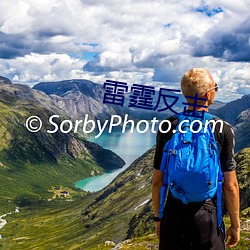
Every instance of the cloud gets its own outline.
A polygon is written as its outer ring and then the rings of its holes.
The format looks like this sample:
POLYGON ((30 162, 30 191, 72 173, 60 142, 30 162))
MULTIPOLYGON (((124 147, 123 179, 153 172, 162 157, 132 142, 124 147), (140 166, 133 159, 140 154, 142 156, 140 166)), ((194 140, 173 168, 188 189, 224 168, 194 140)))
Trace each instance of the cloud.
POLYGON ((58 54, 54 53, 46 55, 42 55, 34 53, 32 53, 23 57, 20 57, 6 61, 7 60, 0 59, 0 62, 2 66, 1 72, 2 72, 6 75, 11 75, 12 80, 17 83, 25 83, 31 85, 41 81, 54 81, 71 78, 77 78, 77 71, 82 69, 83 65, 87 62, 83 60, 72 58, 66 54, 58 54))
POLYGON ((24 39, 25 38, 21 35, 16 35, 6 34, 2 32, 0 32, 0 42, 1 40, 0 47, 0 58, 8 59, 23 55, 27 53, 27 48, 24 39))
POLYGON ((248 92, 249 81, 246 72, 249 67, 250 50, 249 45, 250 26, 249 1, 245 0, 232 1, 212 0, 186 1, 140 0, 132 2, 128 0, 121 1, 71 0, 42 0, 10 0, 0 2, 0 50, 1 72, 16 82, 27 83, 31 84, 48 79, 59 80, 73 78, 84 78, 101 83, 104 79, 111 78, 119 81, 134 82, 151 85, 170 86, 179 86, 180 79, 187 70, 193 67, 207 67, 219 81, 221 89, 229 93, 228 98, 218 92, 218 96, 223 99, 234 98, 248 92))
POLYGON ((50 1, 26 0, 20 1, 10 0, 8 5, 4 4, 4 9, 7 13, 7 17, 4 21, 1 27, 1 31, 8 34, 22 34, 26 33, 44 37, 42 36, 49 37, 60 34, 72 34, 72 29, 71 25, 72 17, 71 13, 64 1, 50 1))
POLYGON ((209 30, 204 36, 197 40, 193 49, 193 55, 198 57, 211 55, 215 57, 224 59, 227 61, 246 62, 250 62, 250 43, 249 39, 250 35, 250 19, 248 19, 240 23, 239 23, 237 27, 231 30, 223 31, 221 27, 217 27, 211 31, 209 30))

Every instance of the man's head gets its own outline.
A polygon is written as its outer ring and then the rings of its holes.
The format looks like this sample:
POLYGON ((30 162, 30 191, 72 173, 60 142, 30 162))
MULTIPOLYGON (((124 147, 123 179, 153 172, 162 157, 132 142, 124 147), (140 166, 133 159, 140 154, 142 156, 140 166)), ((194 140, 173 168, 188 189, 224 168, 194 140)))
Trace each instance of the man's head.
MULTIPOLYGON (((184 96, 190 96, 194 97, 197 92, 199 98, 207 99, 208 105, 212 104, 214 102, 215 92, 217 90, 215 82, 214 82, 212 77, 208 70, 204 68, 193 68, 184 74, 181 81, 181 86, 182 92, 184 96)), ((188 103, 194 103, 193 99, 186 98, 188 103)), ((205 103, 201 101, 200 101, 196 103, 205 103)))

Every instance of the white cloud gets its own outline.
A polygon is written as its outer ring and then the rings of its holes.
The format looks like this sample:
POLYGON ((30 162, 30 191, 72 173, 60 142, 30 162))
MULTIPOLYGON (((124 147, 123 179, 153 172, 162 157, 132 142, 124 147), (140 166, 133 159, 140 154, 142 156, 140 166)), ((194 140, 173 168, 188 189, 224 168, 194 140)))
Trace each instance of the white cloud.
POLYGON ((119 53, 108 51, 104 51, 106 52, 101 53, 98 66, 104 67, 115 68, 125 68, 130 66, 131 58, 130 54, 128 53, 119 53))
POLYGON ((152 72, 129 72, 115 71, 111 72, 106 75, 106 78, 110 80, 117 80, 122 81, 128 83, 129 86, 131 86, 134 84, 139 84, 152 85, 153 70, 150 71, 152 72))
POLYGON ((81 70, 86 61, 78 59, 72 58, 66 54, 58 54, 54 53, 47 55, 42 55, 33 53, 23 57, 19 57, 14 59, 8 60, 7 64, 6 60, 0 59, 2 65, 2 72, 7 75, 12 75, 11 79, 16 83, 25 83, 31 85, 38 82, 43 81, 55 81, 59 80, 72 78, 75 74, 75 70, 81 70))

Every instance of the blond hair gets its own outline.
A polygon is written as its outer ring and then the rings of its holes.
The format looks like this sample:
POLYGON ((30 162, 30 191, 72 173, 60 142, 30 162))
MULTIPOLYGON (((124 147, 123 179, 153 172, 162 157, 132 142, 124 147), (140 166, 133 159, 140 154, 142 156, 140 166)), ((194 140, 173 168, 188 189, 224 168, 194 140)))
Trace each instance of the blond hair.
MULTIPOLYGON (((193 68, 185 73, 181 81, 181 86, 182 92, 184 96, 190 96, 194 97, 197 92, 199 98, 205 98, 203 95, 207 90, 213 86, 213 80, 211 75, 209 71, 205 68, 193 68)), ((189 103, 193 103, 194 101, 193 99, 187 98, 186 98, 189 103)))

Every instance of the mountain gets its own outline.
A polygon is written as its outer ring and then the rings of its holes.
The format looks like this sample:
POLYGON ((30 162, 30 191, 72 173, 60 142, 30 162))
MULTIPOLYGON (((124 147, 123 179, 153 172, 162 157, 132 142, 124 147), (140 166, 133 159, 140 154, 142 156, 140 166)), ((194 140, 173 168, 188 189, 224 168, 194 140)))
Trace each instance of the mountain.
MULTIPOLYGON (((136 107, 129 107, 131 91, 125 94, 124 105, 123 107, 112 104, 103 104, 105 90, 100 84, 96 84, 90 81, 77 79, 73 80, 68 80, 57 82, 44 82, 36 84, 33 88, 44 92, 49 95, 59 108, 63 110, 67 115, 73 119, 83 119, 87 113, 89 115, 88 119, 100 120, 102 123, 106 120, 110 120, 111 115, 118 115, 123 118, 126 113, 130 116, 127 118, 135 121, 144 120, 142 119, 150 120, 155 117, 159 120, 162 120, 174 114, 170 109, 159 113, 157 110, 165 107, 166 105, 162 97, 159 106, 156 111, 141 109, 136 107)), ((235 150, 237 152, 245 147, 250 147, 250 140, 246 140, 245 133, 249 134, 250 132, 249 119, 244 120, 245 114, 250 107, 250 95, 246 95, 241 98, 225 104, 216 100, 209 108, 210 112, 225 120, 235 127, 236 146, 235 150)), ((166 100, 169 106, 174 100, 178 100, 172 108, 176 112, 182 112, 186 102, 184 96, 180 93, 166 91, 162 93, 169 95, 166 100)), ((160 93, 159 91, 155 91, 154 102, 155 106, 160 93)))
MULTIPOLYGON (((174 113, 170 112, 160 112, 133 107, 129 107, 129 104, 131 92, 125 94, 124 103, 123 107, 119 105, 111 104, 108 103, 106 104, 103 103, 104 98, 105 90, 102 85, 91 82, 92 81, 77 79, 71 79, 73 80, 68 80, 56 82, 43 82, 39 83, 32 88, 34 89, 42 91, 48 95, 54 100, 58 107, 65 111, 71 118, 76 119, 82 118, 85 114, 89 114, 89 119, 99 120, 103 122, 108 119, 110 120, 111 115, 118 115, 122 117, 126 114, 128 114, 130 119, 137 121, 141 119, 147 119, 149 120, 156 116, 159 119, 163 119, 174 113)), ((173 93, 172 95, 180 96, 180 95, 173 93)), ((164 105, 161 103, 160 108, 164 105)), ((156 92, 157 97, 158 92, 156 92)))
POLYGON ((248 147, 250 147, 250 108, 248 108, 240 113, 237 117, 236 121, 237 123, 235 126, 235 133, 236 141, 235 148, 235 152, 237 152, 242 149, 248 147))
MULTIPOLYGON (((152 96, 153 100, 152 101, 153 106, 155 108, 159 99, 159 104, 156 110, 148 110, 136 107, 131 107, 130 104, 132 92, 128 92, 124 94, 124 102, 123 107, 113 104, 103 104, 105 90, 102 85, 91 82, 92 81, 77 79, 73 79, 71 80, 67 80, 56 82, 43 82, 39 83, 32 88, 42 91, 50 96, 55 102, 59 108, 63 110, 73 119, 83 118, 87 113, 90 119, 99 120, 103 122, 108 119, 109 121, 111 115, 118 115, 122 117, 126 114, 128 114, 130 119, 132 119, 137 122, 140 120, 152 120, 155 116, 158 120, 162 120, 172 115, 176 112, 182 112, 185 106, 187 107, 185 98, 181 93, 170 91, 162 91, 162 95, 166 97, 160 97, 160 91, 156 91, 152 96), (177 102, 170 109, 159 112, 159 110, 167 107, 168 104, 170 107, 175 100, 177 102)), ((222 102, 215 101, 211 108, 212 113, 215 110, 224 106, 222 102)))
MULTIPOLYGON (((84 178, 122 167, 125 163, 118 155, 94 143, 86 141, 83 137, 69 133, 64 133, 59 130, 53 134, 46 132, 55 128, 48 121, 50 116, 56 114, 61 117, 53 122, 59 126, 64 119, 68 119, 67 115, 57 107, 51 98, 42 92, 34 90, 24 85, 12 84, 6 83, 0 84, 0 179, 1 187, 3 191, 0 200, 0 211, 7 210, 9 206, 13 206, 27 202, 32 203, 42 199, 46 199, 51 197, 50 189, 55 186, 62 186, 74 189, 74 183, 84 178), (44 125, 39 132, 35 133, 28 131, 25 124, 29 116, 39 116, 44 125)), ((38 124, 33 123, 33 126, 38 124)))
MULTIPOLYGON (((97 145, 90 144, 78 135, 67 134, 47 135, 45 128, 50 128, 46 122, 39 133, 29 133, 24 126, 26 118, 32 115, 39 115, 42 121, 46 121, 51 114, 60 114, 61 118, 58 123, 63 119, 69 117, 70 111, 66 114, 55 105, 55 100, 42 92, 17 85, 11 86, 3 85, 0 97, 0 135, 0 181, 4 191, 0 203, 0 207, 4 207, 5 211, 10 208, 9 203, 21 204, 20 213, 13 213, 7 218, 8 222, 1 231, 2 237, 0 245, 5 249, 105 249, 103 242, 113 240, 116 244, 127 239, 143 236, 154 231, 153 215, 151 195, 152 170, 154 153, 154 147, 149 150, 136 160, 122 173, 117 176, 109 185, 99 192, 89 193, 81 193, 73 189, 72 185, 78 177, 84 178, 90 175, 92 171, 99 174, 105 167, 100 165, 105 159, 105 152, 109 155, 105 150, 99 154, 96 149, 97 145), (52 197, 51 189, 58 196, 57 187, 65 189, 76 195, 68 199, 58 197, 48 201, 47 197, 52 197), (96 157, 101 154, 98 162, 96 157), (38 203, 39 198, 42 202, 38 203)), ((249 208, 249 148, 239 152, 236 156, 241 193, 241 209, 245 211, 249 208)), ((237 115, 239 123, 243 125, 249 121, 245 106, 237 115)), ((59 92, 63 99, 71 93, 64 90, 65 96, 59 92)), ((130 242, 126 249, 136 249, 131 247, 130 242)), ((91 91, 85 99, 90 100, 91 91)), ((244 238, 249 238, 248 234, 243 234, 244 238)), ((84 107, 80 107, 83 113, 84 107)))
POLYGON ((104 92, 105 92, 102 86, 86 80, 75 79, 77 80, 68 80, 56 82, 42 82, 37 84, 32 88, 37 90, 42 91, 51 97, 60 109, 64 110, 71 118, 76 119, 84 118, 85 115, 88 114, 90 119, 99 120, 103 121, 111 118, 109 117, 113 114, 123 115, 123 112, 120 106, 111 104, 109 105, 103 104, 104 92))
POLYGON ((235 126, 238 122, 237 118, 240 114, 241 112, 250 108, 250 94, 242 96, 240 99, 239 99, 232 101, 226 104, 222 107, 214 111, 213 113, 231 124, 231 125, 235 126))
POLYGON ((225 103, 224 103, 220 101, 214 101, 214 103, 210 106, 209 107, 209 111, 212 113, 217 112, 213 110, 216 110, 223 107, 224 105, 225 107, 225 103))

